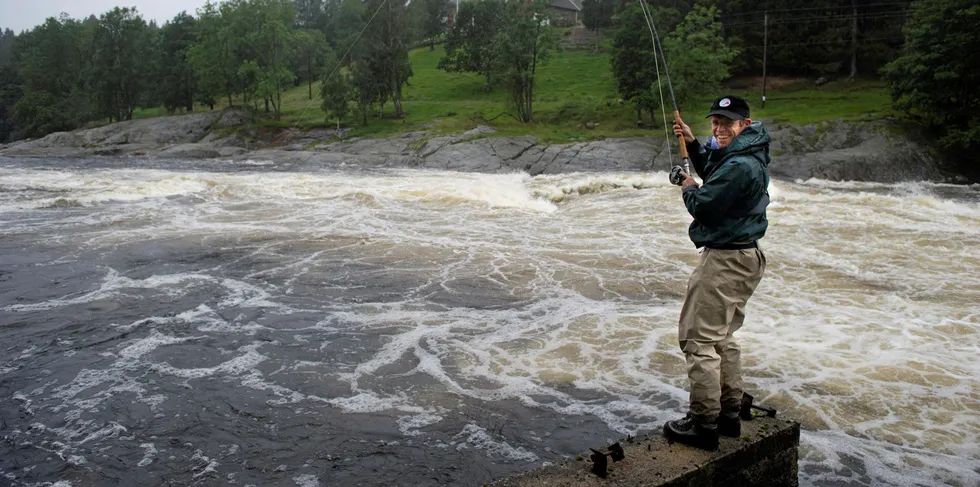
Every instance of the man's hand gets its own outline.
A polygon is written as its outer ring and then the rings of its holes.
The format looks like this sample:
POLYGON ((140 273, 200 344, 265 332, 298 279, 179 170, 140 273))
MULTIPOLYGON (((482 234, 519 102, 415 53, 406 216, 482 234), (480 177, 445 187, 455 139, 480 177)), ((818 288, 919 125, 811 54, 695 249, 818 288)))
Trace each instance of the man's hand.
POLYGON ((673 131, 676 137, 684 137, 685 142, 689 143, 694 142, 695 138, 689 126, 683 122, 684 121, 678 118, 673 120, 673 131))
POLYGON ((684 178, 682 182, 681 187, 682 191, 689 187, 694 186, 692 187, 699 188, 699 186, 695 179, 686 173, 682 172, 679 174, 684 178))

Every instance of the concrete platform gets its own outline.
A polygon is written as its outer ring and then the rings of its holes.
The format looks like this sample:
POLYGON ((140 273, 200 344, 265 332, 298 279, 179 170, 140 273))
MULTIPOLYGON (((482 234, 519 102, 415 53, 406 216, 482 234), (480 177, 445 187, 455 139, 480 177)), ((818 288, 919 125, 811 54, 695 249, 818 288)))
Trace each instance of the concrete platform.
POLYGON ((738 438, 722 438, 718 451, 710 452, 678 444, 669 444, 658 431, 645 436, 619 441, 625 452, 625 459, 615 463, 610 459, 606 478, 602 478, 591 472, 593 465, 589 448, 608 452, 608 445, 583 445, 585 450, 579 458, 529 471, 491 483, 495 487, 576 487, 693 486, 798 486, 797 464, 800 428, 797 422, 765 418, 742 422, 742 436, 738 438))

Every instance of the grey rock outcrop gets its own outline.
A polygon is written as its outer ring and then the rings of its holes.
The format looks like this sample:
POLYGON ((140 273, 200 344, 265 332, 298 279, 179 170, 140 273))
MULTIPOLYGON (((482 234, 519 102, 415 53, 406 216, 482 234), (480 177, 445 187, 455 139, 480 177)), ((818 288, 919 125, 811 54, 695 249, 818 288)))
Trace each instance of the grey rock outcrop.
POLYGON ((770 131, 773 140, 771 151, 774 161, 770 169, 772 177, 794 179, 817 179, 892 182, 914 180, 943 180, 941 159, 921 141, 916 141, 900 127, 882 122, 870 123, 826 122, 818 125, 773 127, 770 131))
MULTIPOLYGON (((468 172, 526 172, 533 175, 578 172, 603 172, 666 171, 680 160, 675 140, 659 136, 544 143, 532 136, 497 136, 494 129, 482 125, 462 134, 434 135, 424 130, 377 138, 343 138, 346 132, 329 129, 301 130, 243 130, 238 127, 251 121, 251 114, 238 109, 180 116, 138 120, 67 133, 54 133, 40 139, 0 146, 0 156, 102 156, 121 155, 189 159, 223 158, 269 160, 282 164, 371 167, 411 167, 468 172)), ((768 124, 772 140, 770 173, 774 178, 848 180, 892 182, 906 180, 944 180, 940 158, 900 127, 883 122, 867 123, 837 122, 803 126, 768 124)))

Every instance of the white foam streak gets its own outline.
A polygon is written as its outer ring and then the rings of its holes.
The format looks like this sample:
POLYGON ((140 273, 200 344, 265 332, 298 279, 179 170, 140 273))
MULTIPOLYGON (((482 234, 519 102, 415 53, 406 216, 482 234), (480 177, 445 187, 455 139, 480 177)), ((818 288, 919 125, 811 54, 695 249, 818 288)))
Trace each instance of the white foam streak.
POLYGON ((457 450, 469 448, 475 448, 485 450, 492 457, 503 457, 503 459, 531 462, 535 461, 539 458, 533 453, 528 451, 522 447, 514 447, 503 441, 496 440, 486 429, 473 424, 470 424, 465 426, 461 432, 454 437, 454 440, 461 440, 457 446, 457 450))
MULTIPOLYGON (((19 209, 0 214, 14 232, 71 240, 72 253, 58 265, 162 240, 181 250, 201 246, 235 255, 215 257, 212 267, 136 278, 109 268, 102 282, 79 294, 4 306, 3 312, 37 312, 106 300, 206 298, 173 315, 144 317, 112 327, 141 336, 103 350, 105 361, 51 391, 51 400, 23 393, 13 396, 26 414, 52 407, 66 413, 67 426, 25 433, 51 432, 69 445, 85 439, 94 445, 113 432, 111 425, 86 419, 113 395, 126 394, 157 409, 168 400, 136 379, 149 371, 192 388, 194 380, 228 381, 262 393, 269 407, 288 407, 303 402, 352 414, 389 412, 406 437, 441 428, 458 402, 512 402, 565 415, 593 415, 622 435, 651 429, 683 410, 687 400, 686 364, 676 342, 677 319, 687 280, 699 257, 685 234, 691 219, 663 172, 640 174, 492 175, 403 170, 365 174, 252 172, 224 173, 113 172, 0 175, 0 186, 15 192, 19 209), (92 207, 31 210, 27 201, 98 194, 78 177, 127 180, 110 185, 144 198, 104 200, 92 207), (214 337, 238 340, 260 332, 273 338, 222 351, 203 366, 166 359, 160 349, 196 347, 214 337), (292 374, 346 381, 350 390, 329 397, 292 374), (321 356, 349 337, 365 336, 340 358, 321 356), (287 330, 293 314, 311 320, 287 330), (423 395, 409 385, 426 384, 423 395), (36 190, 24 181, 37 176, 36 190)), ((968 483, 978 461, 977 380, 980 375, 980 189, 928 184, 837 183, 812 180, 771 183, 770 230, 762 244, 769 260, 766 275, 748 307, 746 324, 739 332, 748 392, 804 424, 804 483, 841 482, 865 472, 871 484, 968 483)), ((456 436, 456 448, 478 448, 496 458, 533 462, 535 454, 506 444, 481 425, 469 425, 456 436)), ((45 350, 27 347, 0 365, 0 374, 12 373, 45 350)), ((196 474, 218 466, 201 452, 196 474)))

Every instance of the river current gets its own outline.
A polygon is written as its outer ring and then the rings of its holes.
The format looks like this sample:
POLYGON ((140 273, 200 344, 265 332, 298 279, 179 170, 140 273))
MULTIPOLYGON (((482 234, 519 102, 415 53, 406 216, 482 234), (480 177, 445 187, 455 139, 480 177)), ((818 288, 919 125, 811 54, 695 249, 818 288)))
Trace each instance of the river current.
MULTIPOLYGON (((159 161, 140 159, 0 159, 0 485, 42 487, 212 485, 266 486, 397 485, 476 485, 595 449, 629 434, 654 432, 686 407, 687 377, 675 334, 684 289, 699 255, 685 234, 691 219, 665 173, 491 174, 284 165, 273 161, 159 161)), ((802 424, 800 473, 801 485, 978 486, 980 479, 980 187, 917 183, 887 184, 811 180, 771 182, 770 231, 762 243, 770 262, 740 332, 747 392, 802 424)))

